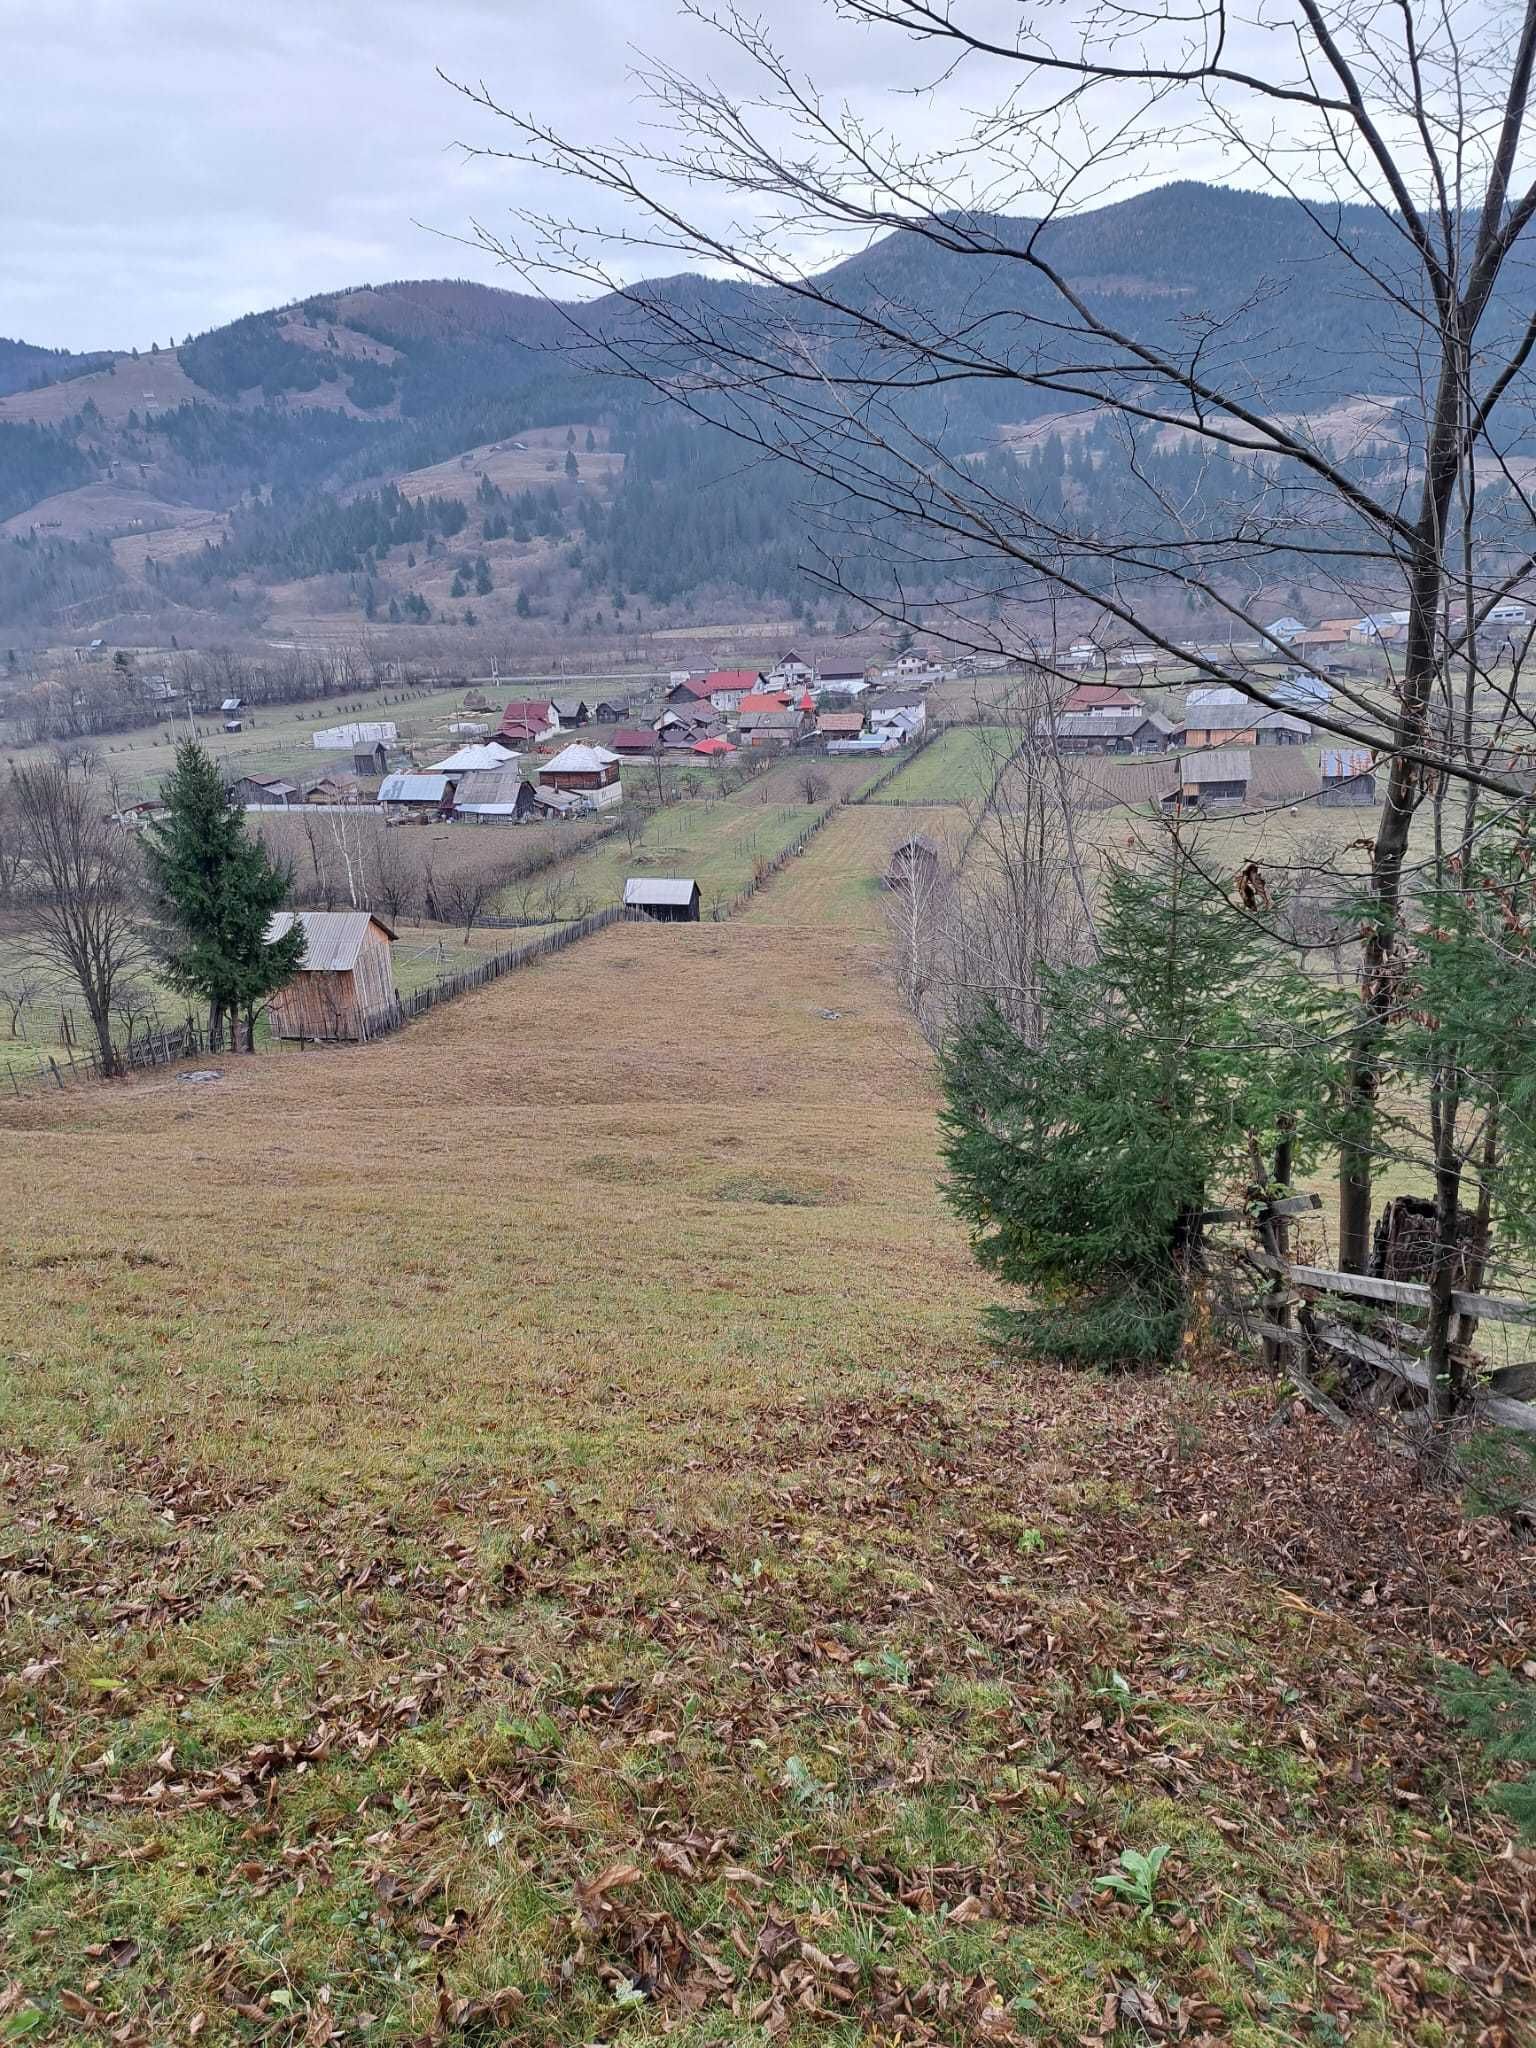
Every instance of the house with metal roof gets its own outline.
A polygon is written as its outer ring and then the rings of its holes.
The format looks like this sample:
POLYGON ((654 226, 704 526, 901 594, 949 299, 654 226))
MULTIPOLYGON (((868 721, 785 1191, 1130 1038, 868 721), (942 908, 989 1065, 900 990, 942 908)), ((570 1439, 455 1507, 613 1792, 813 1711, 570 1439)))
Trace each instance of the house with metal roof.
POLYGON ((624 884, 623 906, 628 915, 663 922, 696 922, 700 920, 701 895, 697 882, 690 878, 652 877, 630 877, 624 884))
POLYGON ((1370 749, 1323 748, 1320 758, 1320 787, 1318 801, 1321 807, 1346 807, 1370 805, 1376 801, 1376 757, 1370 749))
POLYGON ((466 772, 493 771, 517 766, 517 751, 499 740, 490 740, 465 744, 440 761, 430 764, 426 772, 438 774, 455 775, 466 772))
POLYGON ((620 758, 612 749, 573 742, 539 766, 538 776, 540 788, 583 797, 597 810, 621 803, 620 758))
POLYGON ((1296 670, 1274 684, 1271 693, 1280 702, 1304 709, 1314 705, 1325 705, 1332 701, 1333 690, 1325 680, 1304 670, 1296 670))
POLYGON ((391 947, 396 935, 383 920, 364 910, 335 911, 279 911, 267 922, 266 937, 270 944, 300 926, 305 936, 305 952, 295 976, 271 998, 268 1014, 271 1031, 277 1038, 320 1041, 365 1040, 389 1023, 397 1000, 393 983, 391 947))
POLYGON ((457 779, 441 773, 424 773, 401 771, 387 775, 381 782, 376 801, 388 816, 421 816, 443 811, 450 803, 457 779))
POLYGON ((1251 779, 1251 761, 1248 749, 1231 748, 1185 755, 1180 762, 1177 783, 1161 800, 1163 809, 1207 809, 1226 804, 1240 804, 1246 800, 1251 779))

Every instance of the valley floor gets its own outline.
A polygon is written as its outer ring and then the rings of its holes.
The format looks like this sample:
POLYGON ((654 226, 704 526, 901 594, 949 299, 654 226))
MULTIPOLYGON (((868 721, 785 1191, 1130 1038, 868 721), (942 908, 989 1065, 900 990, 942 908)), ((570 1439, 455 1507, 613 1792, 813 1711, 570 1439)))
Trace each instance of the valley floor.
MULTIPOLYGON (((0 1705, 0 2037, 159 2043, 955 2041, 1515 2044, 1536 2014, 1530 1959, 1533 1870, 1479 1805, 1484 1768, 1452 1757, 1424 1651, 1474 1659, 1531 1634, 1530 1574, 1488 1525, 1467 1523, 1367 1441, 1344 1446, 1198 1358, 1172 1383, 1100 1381, 999 1364, 978 1331, 986 1289, 937 1190, 936 1102, 925 1052, 896 1004, 865 897, 816 927, 794 922, 793 865, 733 924, 614 928, 372 1047, 228 1062, 216 1084, 164 1077, 0 1108, 0 1582, 9 1642, 0 1705), (1095 1886, 1126 1851, 1170 1851, 1145 1911, 1095 1886)), ((882 859, 892 819, 858 819, 882 859)))

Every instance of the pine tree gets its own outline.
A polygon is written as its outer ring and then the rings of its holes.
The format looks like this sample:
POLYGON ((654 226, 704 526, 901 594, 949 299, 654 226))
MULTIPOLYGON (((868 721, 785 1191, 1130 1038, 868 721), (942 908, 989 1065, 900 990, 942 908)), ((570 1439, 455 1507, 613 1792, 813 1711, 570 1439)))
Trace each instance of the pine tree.
POLYGON ((493 587, 493 579, 487 559, 482 554, 477 560, 475 566, 475 593, 482 596, 489 594, 493 587))
POLYGON ((168 814, 143 835, 146 862, 164 923, 158 947, 167 981, 181 994, 208 1003, 210 1047, 221 1046, 225 1021, 244 1013, 249 1027, 257 1006, 290 979, 302 960, 305 938, 298 927, 274 942, 266 939, 268 924, 287 894, 290 877, 247 832, 242 814, 229 806, 217 765, 194 739, 179 744, 175 765, 162 790, 168 814))
POLYGON ((995 1005, 983 1006, 944 1056, 946 1154, 951 1202, 973 1227, 975 1256, 1003 1280, 1031 1291, 1034 1307, 990 1312, 997 1333, 1038 1355, 1094 1364, 1141 1363, 1176 1357, 1186 1325, 1201 1211, 1228 1180, 1246 1173, 1249 1139, 1269 1140, 1281 1113, 1298 1116, 1298 1155, 1316 1138, 1309 1105, 1318 1095, 1304 1049, 1317 1003, 1299 973, 1270 963, 1260 926, 1212 887, 1176 837, 1166 858, 1145 869, 1113 864, 1105 881, 1098 958, 1091 966, 1043 970, 1038 1039, 1026 1039, 995 1005))

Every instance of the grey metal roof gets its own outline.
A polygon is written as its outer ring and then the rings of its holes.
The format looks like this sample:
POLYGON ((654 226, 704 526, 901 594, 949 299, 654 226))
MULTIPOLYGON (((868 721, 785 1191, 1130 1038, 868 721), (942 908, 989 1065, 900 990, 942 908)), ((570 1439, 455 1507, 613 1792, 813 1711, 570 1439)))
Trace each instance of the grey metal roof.
POLYGON ((479 770, 466 773, 458 781, 455 792, 455 808, 460 810, 491 805, 515 805, 525 779, 519 770, 514 766, 493 770, 479 770))
POLYGON ((1250 755, 1247 749, 1221 749, 1211 752, 1194 753, 1185 757, 1182 764, 1182 780, 1196 784, 1213 782, 1246 781, 1250 780, 1250 755))
POLYGON ((377 800, 381 803, 440 803, 446 794, 449 778, 443 774, 398 772, 386 776, 381 783, 377 800))
POLYGON ((1306 719, 1282 711, 1272 711, 1255 720, 1254 731, 1289 730, 1308 736, 1313 729, 1306 719))
POLYGON ((497 741, 485 741, 466 744, 438 762, 431 764, 426 772, 436 774, 493 769, 515 764, 518 758, 516 750, 497 741))
POLYGON ((1190 688, 1186 698, 1186 714, 1198 709, 1209 710, 1248 710, 1251 702, 1240 692, 1225 685, 1190 688))
POLYGON ((688 906, 698 886, 692 878, 636 877, 625 881, 623 901, 626 906, 646 907, 655 906, 688 906))
POLYGON ((1344 749, 1324 748, 1320 757, 1320 770, 1323 780, 1343 780, 1372 773, 1376 764, 1374 753, 1367 749, 1344 749))
POLYGON ((347 971, 354 967, 372 926, 376 926, 392 941, 396 934, 383 920, 362 909, 342 912, 308 911, 275 913, 268 923, 265 936, 269 944, 286 935, 297 924, 304 929, 306 945, 301 967, 306 971, 347 971))

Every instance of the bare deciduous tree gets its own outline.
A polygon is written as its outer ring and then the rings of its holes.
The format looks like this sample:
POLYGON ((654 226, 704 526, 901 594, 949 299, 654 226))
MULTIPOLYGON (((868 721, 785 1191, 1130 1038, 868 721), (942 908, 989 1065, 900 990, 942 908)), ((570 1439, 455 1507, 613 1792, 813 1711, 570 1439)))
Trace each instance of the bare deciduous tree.
MULTIPOLYGON (((1469 14, 1423 0, 1293 0, 1153 13, 1119 0, 1037 24, 970 0, 836 0, 848 28, 898 37, 981 112, 966 133, 926 152, 821 95, 746 12, 702 16, 753 74, 748 88, 658 65, 641 76, 659 116, 639 142, 574 140, 502 107, 484 86, 463 89, 517 130, 509 154, 596 191, 604 228, 527 215, 517 244, 480 239, 526 272, 619 291, 621 306, 568 314, 603 365, 641 380, 704 423, 800 468, 822 533, 821 580, 899 624, 920 588, 926 631, 954 647, 1030 658, 1058 675, 1069 635, 1088 632, 1112 655, 1133 642, 1269 709, 1284 708, 1260 661, 1288 658, 1322 686, 1308 715, 1322 734, 1368 750, 1381 769, 1381 799, 1362 879, 1368 899, 1340 1149, 1339 1256, 1347 1269, 1367 1264, 1382 1073, 1411 904, 1410 832, 1424 805, 1463 792, 1454 822, 1435 809, 1433 863, 1455 860, 1490 817, 1526 794, 1511 755, 1536 737, 1514 650, 1492 616, 1536 566, 1525 441, 1536 396, 1536 325, 1525 262, 1536 206, 1530 132, 1536 1, 1469 14), (1120 294, 1076 273, 1073 228, 1083 209, 1166 176, 1197 148, 1206 167, 1285 199, 1306 249, 1226 303, 1128 322, 1120 294), (1112 519, 1083 516, 1070 489, 1024 494, 1007 462, 983 462, 945 423, 968 398, 990 419, 1028 422, 1069 410, 1099 429, 1125 487, 1112 519), (1318 422, 1338 371, 1317 342, 1276 347, 1287 306, 1326 304, 1374 343, 1389 395, 1349 446, 1318 422), (1274 592, 1304 585, 1354 613, 1401 612, 1401 639, 1375 641, 1369 668, 1339 677, 1270 629, 1274 592), (872 289, 858 267, 817 265, 882 232, 941 266, 942 304, 905 294, 899 267, 872 289), (609 250, 723 269, 735 285, 689 295, 615 283, 609 250), (1200 487, 1183 499, 1169 492, 1155 457, 1170 441, 1201 452, 1200 487)), ((1454 1242, 1462 1160, 1435 1159, 1442 1244, 1454 1242)))
POLYGON ((117 1073, 120 1065, 112 1038, 113 1005, 122 983, 144 952, 140 923, 143 886, 132 835, 105 816, 103 793, 89 765, 47 761, 17 769, 11 788, 22 853, 17 894, 20 925, 36 954, 77 983, 92 1023, 104 1076, 117 1073))

